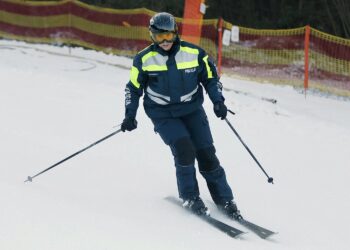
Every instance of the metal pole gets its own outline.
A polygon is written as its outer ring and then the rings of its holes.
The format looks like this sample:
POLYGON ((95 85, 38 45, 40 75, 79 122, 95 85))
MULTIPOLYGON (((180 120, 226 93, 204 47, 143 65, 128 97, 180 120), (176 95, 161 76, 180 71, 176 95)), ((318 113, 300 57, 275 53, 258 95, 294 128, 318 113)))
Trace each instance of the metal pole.
POLYGON ((46 172, 55 167, 68 160, 81 153, 90 148, 107 139, 120 132, 121 132, 121 129, 118 129, 118 130, 106 136, 90 145, 71 155, 56 163, 42 171, 33 176, 28 176, 26 180, 23 182, 32 182, 33 179, 38 176, 46 172))
MULTIPOLYGON (((225 118, 225 120, 229 126, 235 134, 240 141, 244 146, 248 152, 252 157, 254 160, 258 165, 263 172, 267 177, 268 178, 268 182, 274 184, 273 182, 273 178, 269 176, 259 162, 251 151, 241 138, 238 133, 234 128, 227 118, 225 118)), ((228 111, 231 112, 233 111, 228 111)))

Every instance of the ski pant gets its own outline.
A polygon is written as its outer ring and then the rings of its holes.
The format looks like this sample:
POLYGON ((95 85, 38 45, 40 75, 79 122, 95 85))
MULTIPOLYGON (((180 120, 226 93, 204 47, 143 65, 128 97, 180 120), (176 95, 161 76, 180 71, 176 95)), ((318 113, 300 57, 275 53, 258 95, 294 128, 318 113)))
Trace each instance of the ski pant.
POLYGON ((156 133, 158 133, 166 144, 170 146, 174 158, 176 170, 177 184, 180 198, 187 200, 199 196, 199 192, 198 183, 196 178, 195 159, 197 159, 199 171, 206 181, 210 193, 213 200, 217 205, 233 199, 233 195, 230 187, 227 182, 225 172, 216 156, 208 120, 203 107, 200 107, 199 109, 185 116, 174 118, 160 118, 152 119, 156 133))

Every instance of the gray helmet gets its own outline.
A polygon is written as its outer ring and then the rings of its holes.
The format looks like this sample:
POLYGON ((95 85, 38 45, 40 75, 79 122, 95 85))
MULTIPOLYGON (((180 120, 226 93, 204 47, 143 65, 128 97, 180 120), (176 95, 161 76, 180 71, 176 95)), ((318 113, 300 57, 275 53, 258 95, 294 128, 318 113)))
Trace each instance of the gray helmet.
POLYGON ((158 33, 171 32, 175 33, 177 36, 177 24, 176 24, 174 16, 166 12, 156 13, 150 20, 150 23, 149 28, 150 32, 154 34, 158 33))

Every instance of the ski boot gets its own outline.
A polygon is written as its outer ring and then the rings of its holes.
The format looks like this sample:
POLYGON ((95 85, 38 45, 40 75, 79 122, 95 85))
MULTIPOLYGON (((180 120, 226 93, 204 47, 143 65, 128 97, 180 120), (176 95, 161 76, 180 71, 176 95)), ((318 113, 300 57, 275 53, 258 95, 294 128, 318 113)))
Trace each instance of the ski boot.
POLYGON ((232 200, 230 201, 228 201, 222 204, 219 204, 218 207, 224 213, 229 217, 234 219, 237 220, 243 219, 243 218, 240 213, 240 212, 237 207, 236 203, 232 200))
POLYGON ((209 216, 210 213, 208 209, 205 205, 201 198, 199 197, 193 197, 195 198, 188 199, 183 201, 183 207, 187 208, 193 212, 194 213, 198 215, 204 215, 209 216))

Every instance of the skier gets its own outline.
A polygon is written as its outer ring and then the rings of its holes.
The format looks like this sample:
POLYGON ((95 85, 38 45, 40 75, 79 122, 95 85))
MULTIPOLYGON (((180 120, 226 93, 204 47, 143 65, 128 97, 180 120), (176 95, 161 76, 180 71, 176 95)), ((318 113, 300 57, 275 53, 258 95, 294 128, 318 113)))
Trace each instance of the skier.
POLYGON ((183 204, 197 214, 209 214, 209 211, 200 197, 195 168, 195 159, 197 159, 199 171, 205 179, 212 198, 216 205, 230 217, 237 218, 240 214, 234 201, 231 189, 227 182, 224 170, 217 157, 207 117, 202 105, 204 100, 203 91, 203 86, 214 106, 214 111, 217 117, 225 119, 227 110, 215 66, 210 60, 203 49, 193 44, 180 40, 174 16, 165 12, 161 12, 154 15, 150 20, 149 31, 153 43, 135 56, 130 75, 130 81, 126 84, 125 95, 125 117, 121 126, 122 131, 131 131, 137 128, 136 114, 139 104, 139 98, 144 94, 144 110, 153 123, 155 131, 170 148, 174 157, 179 196, 183 200, 183 204))

